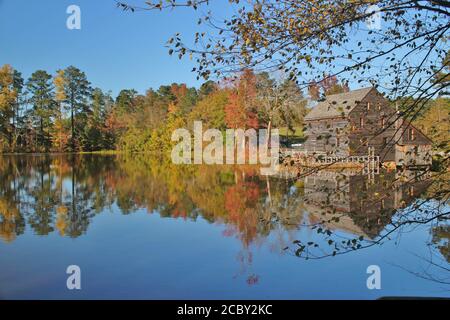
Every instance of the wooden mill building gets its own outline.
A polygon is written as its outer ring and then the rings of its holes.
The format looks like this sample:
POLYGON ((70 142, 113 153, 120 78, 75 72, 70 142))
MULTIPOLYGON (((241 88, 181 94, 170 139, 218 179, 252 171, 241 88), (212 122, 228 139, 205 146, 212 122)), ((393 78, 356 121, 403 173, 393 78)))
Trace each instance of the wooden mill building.
POLYGON ((431 164, 431 153, 432 141, 409 122, 404 120, 396 109, 385 97, 374 88, 365 88, 327 96, 325 100, 318 103, 305 117, 305 127, 307 139, 305 143, 305 150, 307 154, 316 157, 334 157, 343 159, 352 156, 363 156, 368 154, 369 147, 373 148, 375 155, 380 157, 380 162, 394 162, 398 165, 414 166, 431 164))

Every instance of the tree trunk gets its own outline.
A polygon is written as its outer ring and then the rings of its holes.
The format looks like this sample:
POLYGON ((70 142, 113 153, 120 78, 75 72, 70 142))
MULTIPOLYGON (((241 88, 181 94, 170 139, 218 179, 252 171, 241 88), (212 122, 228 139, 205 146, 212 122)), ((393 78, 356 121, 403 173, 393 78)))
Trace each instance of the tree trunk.
POLYGON ((12 146, 14 150, 11 151, 15 152, 16 151, 17 133, 17 122, 18 104, 18 97, 16 100, 16 103, 13 108, 13 116, 12 120, 13 124, 13 146, 12 146))
POLYGON ((268 194, 270 206, 272 209, 272 202, 271 191, 271 187, 268 175, 266 175, 266 186, 268 194))
POLYGON ((71 143, 73 149, 74 143, 74 120, 73 107, 71 107, 71 143))
POLYGON ((72 150, 70 151, 74 151, 75 143, 75 138, 74 121, 74 107, 75 109, 74 103, 75 105, 74 101, 73 92, 71 95, 71 146, 72 150))
POLYGON ((268 149, 272 146, 270 145, 271 137, 272 124, 272 120, 270 117, 268 124, 267 129, 268 127, 268 132, 266 144, 266 151, 268 151, 268 149))
POLYGON ((40 132, 41 138, 40 140, 41 146, 44 146, 44 151, 46 148, 44 144, 44 135, 43 124, 43 120, 41 116, 40 121, 40 132))

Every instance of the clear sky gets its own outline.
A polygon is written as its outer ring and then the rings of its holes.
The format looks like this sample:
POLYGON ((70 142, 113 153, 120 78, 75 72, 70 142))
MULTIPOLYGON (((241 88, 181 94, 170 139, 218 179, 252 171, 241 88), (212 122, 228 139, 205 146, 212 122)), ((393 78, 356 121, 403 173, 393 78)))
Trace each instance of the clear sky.
MULTIPOLYGON (((0 65, 10 64, 27 78, 36 70, 43 69, 53 74, 58 70, 73 64, 85 72, 94 87, 99 87, 105 91, 111 90, 114 96, 122 89, 134 89, 143 94, 147 88, 155 88, 175 82, 198 87, 202 81, 196 81, 196 74, 191 72, 195 64, 185 57, 181 61, 175 56, 169 56, 166 41, 176 33, 181 32, 183 40, 192 45, 192 37, 199 29, 197 22, 199 15, 189 8, 179 8, 173 11, 154 11, 126 12, 116 7, 116 0, 0 0, 0 65), (69 16, 66 12, 68 5, 77 4, 81 9, 81 30, 70 30, 65 26, 69 16)), ((231 8, 226 0, 211 1, 210 8, 219 19, 230 15, 231 8)), ((371 85, 368 83, 359 83, 350 79, 350 87, 354 89, 371 85)), ((121 0, 128 3, 143 5, 146 0, 121 0)), ((368 34, 362 33, 353 35, 353 44, 368 34)), ((323 70, 329 73, 335 70, 323 70)), ((411 56, 413 63, 416 57, 411 56)))
MULTIPOLYGON (((73 65, 84 71, 93 85, 106 91, 111 90, 115 96, 121 89, 133 88, 142 93, 150 87, 156 88, 164 84, 169 84, 173 82, 186 83, 191 86, 197 86, 202 82, 196 80, 196 74, 190 72, 194 64, 188 59, 179 60, 176 56, 168 56, 168 49, 164 47, 167 40, 177 32, 181 32, 184 37, 190 38, 196 32, 196 15, 189 9, 182 9, 171 12, 124 12, 117 8, 115 0, 0 0, 0 65, 8 63, 21 72, 25 78, 38 69, 43 69, 53 74, 58 69, 73 65), (70 4, 77 4, 81 9, 81 30, 68 30, 65 22, 69 16, 65 11, 70 4)), ((134 0, 134 4, 143 2, 134 0)))

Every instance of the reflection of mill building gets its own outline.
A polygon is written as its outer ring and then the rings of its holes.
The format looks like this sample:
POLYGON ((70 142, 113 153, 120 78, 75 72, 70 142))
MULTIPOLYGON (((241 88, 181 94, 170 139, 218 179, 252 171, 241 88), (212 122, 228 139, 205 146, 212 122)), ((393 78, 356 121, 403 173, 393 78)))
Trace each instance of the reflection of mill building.
POLYGON ((337 229, 368 238, 375 238, 390 221, 396 210, 407 207, 411 202, 422 194, 430 184, 429 180, 424 179, 423 175, 416 179, 414 178, 421 172, 413 171, 399 173, 394 171, 386 172, 376 176, 374 181, 370 182, 365 175, 323 170, 305 177, 305 206, 310 215, 310 219, 316 222, 322 222, 332 229, 337 229))
POLYGON ((387 99, 374 88, 366 88, 339 94, 330 95, 323 101, 318 103, 308 114, 305 118, 305 124, 307 139, 305 146, 306 153, 318 156, 322 155, 340 157, 358 156, 367 155, 368 147, 373 147, 377 156, 384 162, 394 162, 399 165, 403 164, 412 165, 427 165, 431 163, 431 140, 410 123, 404 120, 387 99))

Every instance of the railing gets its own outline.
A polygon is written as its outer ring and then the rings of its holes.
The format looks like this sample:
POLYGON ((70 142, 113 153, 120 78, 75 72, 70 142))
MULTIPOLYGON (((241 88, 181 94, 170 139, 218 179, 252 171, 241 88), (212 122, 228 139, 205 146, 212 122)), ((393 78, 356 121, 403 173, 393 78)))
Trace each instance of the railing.
POLYGON ((341 157, 331 156, 319 156, 316 160, 317 163, 327 164, 338 163, 366 163, 370 161, 374 161, 378 163, 379 163, 381 157, 377 156, 363 155, 365 156, 345 156, 341 157))
POLYGON ((379 174, 380 162, 380 156, 375 156, 375 147, 368 147, 368 155, 348 156, 330 156, 323 152, 321 153, 315 152, 311 154, 306 151, 301 151, 289 149, 285 149, 281 151, 285 156, 289 156, 293 157, 298 156, 299 158, 303 156, 304 162, 314 165, 322 165, 345 164, 363 164, 364 166, 363 172, 369 175, 370 178, 374 178, 374 174, 379 174))

